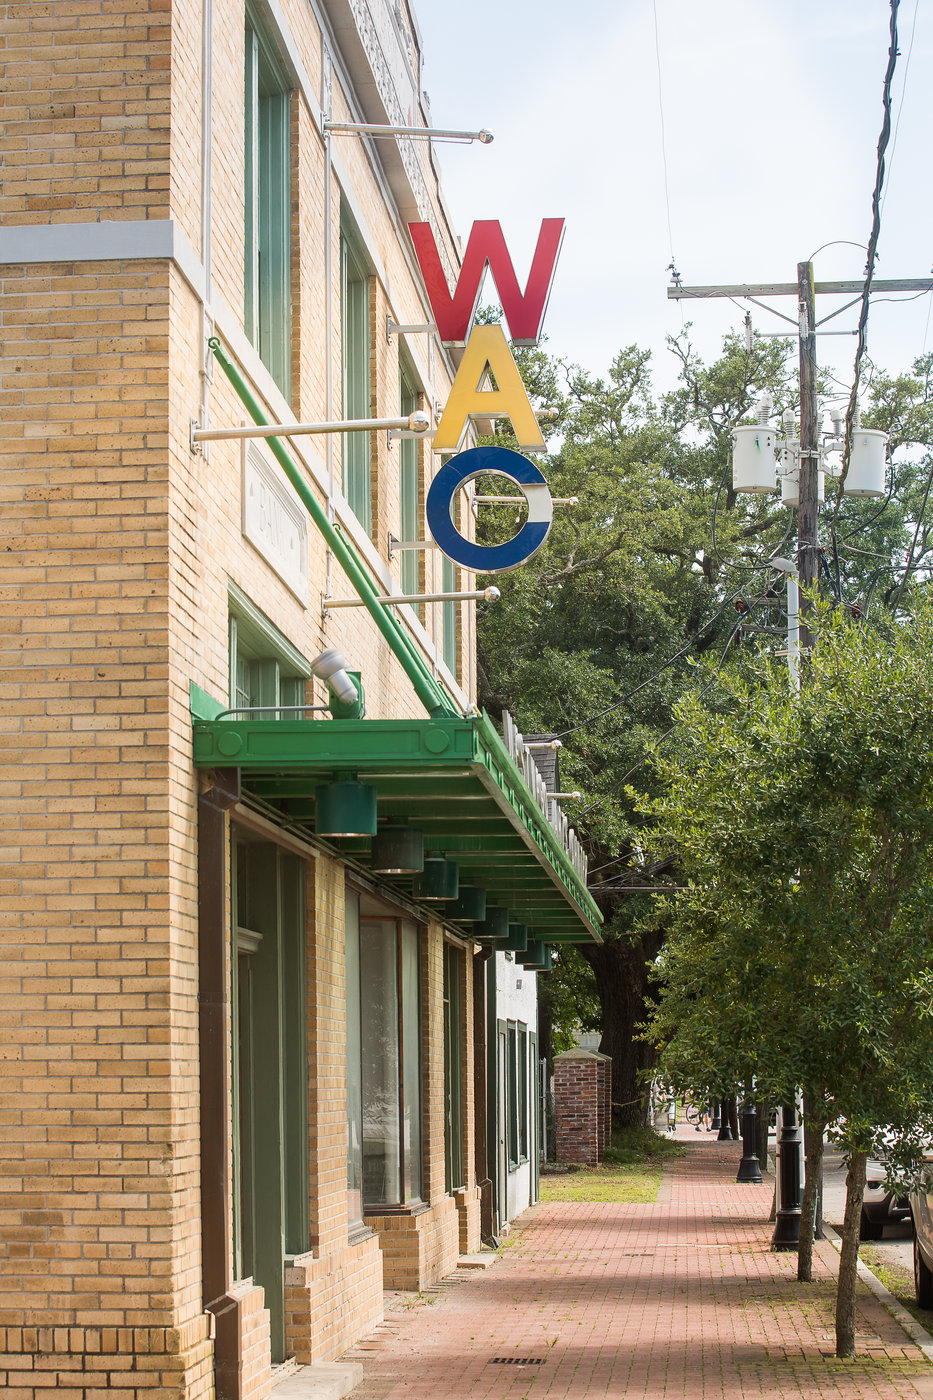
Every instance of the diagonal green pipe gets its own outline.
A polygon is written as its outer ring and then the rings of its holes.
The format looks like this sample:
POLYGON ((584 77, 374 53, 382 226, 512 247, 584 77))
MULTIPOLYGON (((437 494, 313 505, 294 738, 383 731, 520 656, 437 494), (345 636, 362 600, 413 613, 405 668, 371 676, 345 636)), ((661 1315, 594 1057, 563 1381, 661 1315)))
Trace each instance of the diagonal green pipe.
MULTIPOLYGON (((279 438, 265 439, 319 530, 411 682, 421 703, 432 717, 456 717, 460 712, 435 679, 394 615, 379 601, 376 590, 338 524, 331 522, 279 438)), ((240 373, 225 353, 217 336, 207 342, 235 390, 257 425, 267 425, 268 420, 240 373)))

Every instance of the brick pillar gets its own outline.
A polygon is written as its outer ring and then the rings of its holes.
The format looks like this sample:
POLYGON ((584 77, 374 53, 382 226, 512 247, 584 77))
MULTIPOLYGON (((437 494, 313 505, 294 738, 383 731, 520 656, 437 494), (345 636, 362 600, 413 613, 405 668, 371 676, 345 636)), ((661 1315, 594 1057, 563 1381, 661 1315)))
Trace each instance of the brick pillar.
POLYGON ((554 1057, 554 1106, 557 1161, 592 1166, 598 1165, 608 1136, 608 1123, 611 1112, 610 1063, 608 1057, 586 1050, 572 1050, 554 1057))

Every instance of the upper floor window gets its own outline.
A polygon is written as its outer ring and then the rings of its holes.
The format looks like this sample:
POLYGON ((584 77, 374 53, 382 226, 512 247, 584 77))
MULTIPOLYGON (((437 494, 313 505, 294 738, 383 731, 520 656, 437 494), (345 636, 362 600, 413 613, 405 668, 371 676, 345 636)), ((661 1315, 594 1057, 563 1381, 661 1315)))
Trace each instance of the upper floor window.
MULTIPOLYGON (((370 347, 369 274, 349 234, 344 230, 341 234, 341 309, 343 418, 357 419, 370 417, 370 347)), ((370 468, 370 434, 364 431, 344 434, 342 464, 343 493, 349 505, 367 532, 371 534, 372 518, 370 468)))
POLYGON ((291 318, 290 293, 290 184, 289 101, 288 88, 273 49, 247 10, 245 57, 245 266, 244 305, 245 331, 282 392, 288 397, 290 385, 291 318))
POLYGON ((305 683, 310 674, 310 668, 304 658, 240 590, 233 583, 229 587, 230 706, 246 709, 300 706, 305 700, 305 683))

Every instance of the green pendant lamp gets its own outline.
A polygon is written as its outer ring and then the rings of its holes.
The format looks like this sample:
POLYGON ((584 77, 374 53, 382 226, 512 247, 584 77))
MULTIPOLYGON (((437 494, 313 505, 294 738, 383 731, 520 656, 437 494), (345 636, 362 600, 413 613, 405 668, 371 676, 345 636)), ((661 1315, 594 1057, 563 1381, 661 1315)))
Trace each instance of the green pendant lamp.
POLYGON ((354 779, 342 779, 318 786, 315 793, 316 835, 329 837, 362 836, 375 836, 377 829, 377 805, 375 788, 354 779))
POLYGON ((382 826, 373 839, 371 853, 371 869, 374 873, 387 874, 403 874, 420 873, 424 867, 424 840, 422 832, 401 824, 390 824, 382 826))
POLYGON ((439 853, 433 852, 425 856, 423 870, 414 876, 413 893, 416 899, 433 902, 456 901, 459 891, 459 868, 456 862, 447 859, 439 853))
POLYGON ((522 923, 511 921, 508 925, 508 937, 503 946, 505 950, 519 953, 524 951, 528 944, 528 933, 527 926, 522 923))
POLYGON ((529 940, 526 950, 518 955, 519 960, 525 969, 543 973, 550 972, 552 965, 552 953, 550 945, 540 940, 529 940))
POLYGON ((509 917, 507 908, 486 903, 485 918, 474 926, 473 935, 476 939, 500 942, 504 947, 504 940, 508 937, 509 927, 509 917))
POLYGON ((460 884, 458 897, 445 911, 445 917, 455 921, 477 923, 485 920, 487 911, 486 892, 485 888, 460 884))

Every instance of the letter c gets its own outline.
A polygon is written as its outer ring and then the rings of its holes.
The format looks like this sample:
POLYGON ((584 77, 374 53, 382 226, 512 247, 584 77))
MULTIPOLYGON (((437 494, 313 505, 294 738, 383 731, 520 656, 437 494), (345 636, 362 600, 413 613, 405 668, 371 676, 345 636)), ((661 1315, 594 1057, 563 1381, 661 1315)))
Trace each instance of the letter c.
POLYGON ((454 456, 438 471, 427 494, 426 515, 431 536, 443 553, 454 562, 475 573, 497 573, 513 569, 530 559, 544 543, 552 525, 553 505, 546 480, 537 466, 519 453, 505 448, 486 446, 469 449, 454 456), (496 473, 512 480, 526 498, 528 509, 527 520, 512 540, 502 544, 489 546, 477 544, 460 534, 451 519, 451 507, 455 493, 463 485, 484 473, 496 473))

